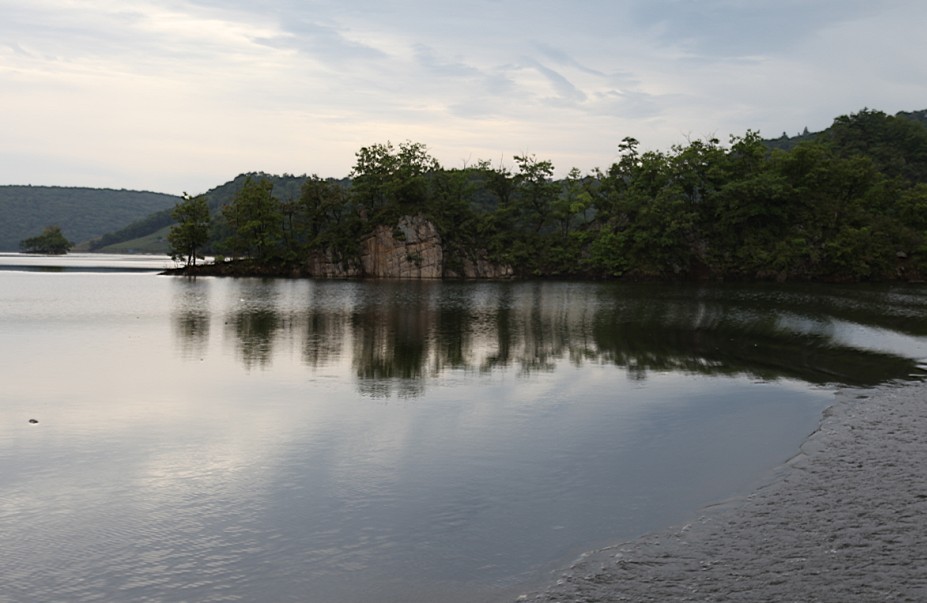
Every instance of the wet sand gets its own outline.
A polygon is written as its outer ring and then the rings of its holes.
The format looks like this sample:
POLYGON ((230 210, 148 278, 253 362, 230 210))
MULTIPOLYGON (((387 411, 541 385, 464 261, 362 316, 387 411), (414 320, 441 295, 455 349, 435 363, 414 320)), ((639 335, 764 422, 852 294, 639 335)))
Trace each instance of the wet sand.
POLYGON ((927 385, 917 384, 866 390, 847 390, 838 394, 835 404, 826 411, 820 427, 768 484, 749 496, 704 509, 690 524, 584 555, 545 591, 518 596, 518 601, 563 602, 668 602, 672 601, 821 602, 927 601, 927 385))

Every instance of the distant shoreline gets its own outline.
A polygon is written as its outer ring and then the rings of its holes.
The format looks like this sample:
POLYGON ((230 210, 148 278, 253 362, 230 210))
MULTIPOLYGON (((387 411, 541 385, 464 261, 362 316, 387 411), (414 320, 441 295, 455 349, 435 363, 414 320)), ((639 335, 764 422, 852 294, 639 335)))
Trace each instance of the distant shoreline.
POLYGON ((706 509, 689 524, 585 554, 544 591, 520 596, 517 601, 553 602, 606 601, 660 602, 673 601, 818 601, 867 602, 879 600, 927 600, 927 547, 927 525, 923 521, 927 508, 927 439, 927 385, 920 383, 839 392, 834 404, 826 410, 819 429, 811 435, 771 483, 748 496, 706 509))

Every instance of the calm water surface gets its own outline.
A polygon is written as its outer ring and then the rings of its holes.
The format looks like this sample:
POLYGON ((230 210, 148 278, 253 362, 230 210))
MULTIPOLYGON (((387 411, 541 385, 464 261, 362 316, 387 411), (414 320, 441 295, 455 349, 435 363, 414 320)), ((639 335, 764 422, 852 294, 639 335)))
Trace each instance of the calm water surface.
POLYGON ((0 601, 501 601, 586 550, 684 521, 704 505, 748 490, 797 450, 840 384, 867 385, 920 377, 927 352, 927 290, 920 288, 628 286, 622 284, 345 282, 160 277, 161 259, 85 256, 52 259, 0 255, 0 601))

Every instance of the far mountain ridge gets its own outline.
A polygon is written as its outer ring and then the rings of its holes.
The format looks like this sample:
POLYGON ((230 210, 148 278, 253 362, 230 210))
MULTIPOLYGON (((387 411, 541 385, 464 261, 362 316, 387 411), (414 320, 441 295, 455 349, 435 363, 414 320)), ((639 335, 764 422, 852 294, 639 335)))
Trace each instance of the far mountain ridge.
MULTIPOLYGON (((798 144, 802 142, 813 140, 818 137, 825 134, 833 128, 833 125, 824 130, 813 132, 809 131, 807 127, 800 133, 790 137, 785 131, 780 137, 765 139, 766 145, 770 148, 776 148, 784 150, 790 150, 798 144)), ((923 109, 909 112, 901 111, 895 114, 894 117, 901 118, 919 123, 921 125, 927 127, 927 109, 923 109)), ((867 112, 870 110, 864 108, 861 112, 867 112)))
POLYGON ((0 185, 0 215, 4 216, 0 224, 0 251, 17 251, 21 241, 37 235, 50 226, 58 226, 67 239, 76 243, 89 241, 159 211, 168 210, 180 201, 180 197, 163 193, 105 188, 28 185, 0 185))

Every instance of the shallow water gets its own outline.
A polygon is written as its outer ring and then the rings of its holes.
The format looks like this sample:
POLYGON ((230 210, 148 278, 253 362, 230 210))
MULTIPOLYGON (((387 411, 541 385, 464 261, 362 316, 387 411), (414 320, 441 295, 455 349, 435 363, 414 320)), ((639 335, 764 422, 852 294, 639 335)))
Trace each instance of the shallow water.
POLYGON ((93 257, 87 270, 71 257, 61 272, 36 271, 33 261, 54 269, 55 260, 0 256, 0 381, 0 600, 165 601, 492 601, 564 564, 579 551, 678 523, 704 504, 744 491, 796 451, 841 383, 864 385, 920 376, 927 349, 926 296, 922 288, 699 287, 561 283, 338 282, 161 277, 154 259, 93 257))

